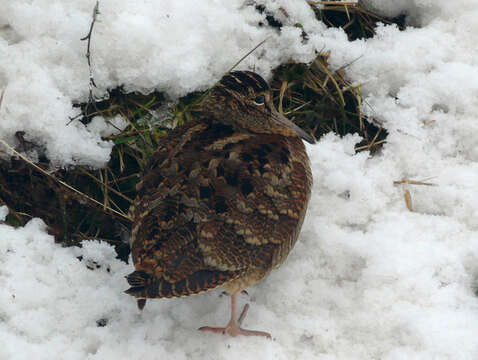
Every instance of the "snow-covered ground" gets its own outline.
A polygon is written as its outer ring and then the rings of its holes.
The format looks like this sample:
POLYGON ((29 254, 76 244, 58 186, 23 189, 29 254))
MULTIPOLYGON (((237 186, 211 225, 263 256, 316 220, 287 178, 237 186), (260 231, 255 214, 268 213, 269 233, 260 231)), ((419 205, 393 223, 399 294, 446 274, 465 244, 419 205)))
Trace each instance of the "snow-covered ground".
MULTIPOLYGON (((63 248, 53 242, 39 218, 18 229, 0 223, 0 359, 283 359, 478 359, 478 193, 478 0, 369 0, 364 3, 387 16, 407 12, 410 27, 401 33, 395 26, 381 26, 373 39, 349 42, 341 29, 328 29, 316 19, 304 0, 259 0, 285 24, 281 32, 257 24, 265 18, 244 0, 160 1, 102 0, 92 43, 92 57, 97 96, 122 83, 128 89, 146 91, 156 89, 167 92, 171 98, 212 85, 228 68, 265 37, 270 39, 238 67, 254 69, 267 78, 275 66, 290 59, 311 61, 315 51, 331 51, 330 64, 336 68, 349 64, 347 74, 352 83, 361 84, 365 100, 364 111, 380 120, 390 134, 382 152, 371 157, 367 152, 353 153, 359 137, 352 135, 341 138, 329 133, 309 149, 315 181, 309 212, 299 241, 285 264, 249 292, 251 308, 244 326, 271 332, 274 339, 232 338, 197 332, 200 325, 223 325, 229 316, 229 301, 217 291, 182 299, 149 301, 143 313, 138 313, 134 299, 122 293, 127 287, 124 277, 133 268, 115 259, 113 247, 95 242, 85 242, 83 248, 63 248), (403 188, 392 183, 402 179, 425 180, 437 186, 408 186, 416 212, 410 212, 405 205, 403 188), (301 23, 310 38, 305 43, 295 23, 301 23)), ((71 103, 86 100, 88 92, 88 69, 84 56, 86 44, 78 39, 86 35, 95 1, 55 0, 0 0, 0 88, 6 88, 0 116, 0 137, 13 143, 13 134, 20 129, 44 148, 57 165, 80 164, 100 166, 107 161, 112 144, 100 140, 101 125, 86 128, 79 122, 64 126, 76 112, 71 103)))

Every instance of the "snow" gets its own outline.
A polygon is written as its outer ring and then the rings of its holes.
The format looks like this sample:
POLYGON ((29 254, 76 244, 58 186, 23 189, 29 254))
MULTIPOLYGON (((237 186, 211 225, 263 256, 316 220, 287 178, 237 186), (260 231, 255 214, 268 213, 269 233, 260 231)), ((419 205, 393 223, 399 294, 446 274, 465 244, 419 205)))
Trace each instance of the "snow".
MULTIPOLYGON (((478 298, 475 293, 478 287, 478 129, 478 52, 473 35, 478 32, 478 1, 367 0, 369 6, 385 15, 407 14, 408 29, 400 32, 396 26, 380 26, 375 38, 350 42, 340 29, 328 29, 316 19, 304 1, 259 0, 285 24, 282 31, 256 25, 265 18, 244 1, 163 1, 160 7, 154 2, 102 1, 93 39, 92 58, 98 97, 119 84, 136 91, 165 91, 172 100, 188 92, 209 87, 242 56, 266 37, 270 39, 240 65, 270 77, 270 70, 289 59, 311 61, 315 51, 329 50, 331 67, 345 66, 351 82, 362 85, 365 112, 381 121, 389 134, 382 151, 372 156, 368 152, 353 153, 359 136, 326 134, 317 145, 308 146, 314 178, 313 196, 299 241, 285 264, 239 299, 252 305, 244 326, 272 332, 273 339, 231 338, 196 331, 202 325, 224 325, 229 315, 229 301, 219 290, 183 299, 149 301, 141 314, 137 311, 134 299, 122 293, 127 287, 124 277, 133 267, 116 259, 112 246, 94 241, 84 242, 82 248, 64 248, 54 242, 40 219, 32 219, 26 226, 15 229, 0 222, 0 359, 137 359, 240 359, 255 358, 274 359, 478 359, 478 298), (437 186, 393 185, 403 179, 426 181, 437 186), (405 207, 404 190, 410 191, 415 213, 405 207), (296 23, 302 24, 310 39, 304 42, 296 23)), ((87 33, 94 1, 0 1, 0 88, 6 88, 0 116, 0 137, 13 143, 15 131, 24 130, 29 138, 45 146, 47 154, 57 165, 82 164, 101 167, 108 159, 112 144, 100 139, 125 124, 121 118, 111 119, 109 124, 99 117, 86 127, 68 118, 77 114, 71 103, 88 99, 88 70, 84 56, 85 43, 78 40, 87 33)), ((8 213, 1 206, 0 219, 8 213)))
MULTIPOLYGON (((212 86, 220 77, 257 44, 268 38, 265 44, 242 63, 240 68, 253 68, 265 76, 270 75, 273 68, 290 59, 309 61, 314 58, 315 43, 302 43, 301 30, 295 26, 295 22, 283 16, 285 25, 281 32, 267 26, 258 26, 259 21, 265 22, 265 16, 240 0, 223 2, 204 0, 199 7, 195 1, 162 1, 160 6, 154 1, 133 2, 101 0, 99 20, 95 25, 91 47, 94 80, 98 87, 93 93, 100 97, 105 96, 107 89, 123 85, 125 89, 148 93, 154 90, 163 91, 172 98, 212 86)), ((88 32, 95 1, 53 1, 48 0, 24 1, 3 1, 0 16, 0 52, 3 56, 0 65, 0 88, 6 88, 0 118, 0 135, 12 142, 15 131, 25 131, 27 139, 46 146, 46 154, 56 165, 83 164, 100 167, 108 161, 113 143, 101 140, 99 134, 70 119, 79 113, 79 108, 72 108, 71 104, 86 101, 88 97, 89 71, 85 57, 86 41, 80 41, 88 32)), ((304 29, 318 33, 326 27, 313 19, 313 11, 301 0, 289 5, 282 1, 284 7, 304 22, 304 29)), ((271 9, 277 9, 280 2, 272 2, 271 9)))
POLYGON ((88 131, 100 134, 101 137, 106 137, 118 134, 122 131, 129 125, 128 121, 121 116, 117 114, 115 117, 107 119, 107 122, 102 116, 96 116, 88 123, 86 127, 88 131))

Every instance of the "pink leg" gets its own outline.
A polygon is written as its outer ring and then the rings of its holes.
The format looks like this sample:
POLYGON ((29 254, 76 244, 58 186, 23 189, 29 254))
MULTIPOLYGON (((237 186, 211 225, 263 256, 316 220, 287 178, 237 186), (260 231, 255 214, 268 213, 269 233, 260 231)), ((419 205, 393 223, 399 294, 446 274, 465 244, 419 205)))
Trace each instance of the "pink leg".
POLYGON ((262 336, 266 337, 270 339, 271 335, 266 332, 250 330, 243 329, 240 327, 247 313, 249 306, 248 304, 245 305, 237 321, 235 318, 236 310, 236 294, 231 294, 231 318, 228 324, 224 327, 213 327, 205 326, 198 329, 201 331, 208 331, 212 332, 217 333, 227 334, 233 337, 240 335, 249 336, 262 336))

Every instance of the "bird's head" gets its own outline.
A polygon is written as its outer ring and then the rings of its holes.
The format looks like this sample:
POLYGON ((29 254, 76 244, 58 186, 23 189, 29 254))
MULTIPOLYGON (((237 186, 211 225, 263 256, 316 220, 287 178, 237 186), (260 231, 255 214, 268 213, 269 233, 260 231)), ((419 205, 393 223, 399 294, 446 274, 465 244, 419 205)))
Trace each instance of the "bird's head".
POLYGON ((245 131, 255 133, 259 133, 280 134, 284 136, 299 136, 306 141, 310 143, 315 143, 315 139, 276 110, 273 104, 272 99, 268 85, 264 79, 256 73, 248 71, 234 71, 225 75, 206 97, 201 104, 203 112, 217 121, 230 126, 239 131, 245 131))

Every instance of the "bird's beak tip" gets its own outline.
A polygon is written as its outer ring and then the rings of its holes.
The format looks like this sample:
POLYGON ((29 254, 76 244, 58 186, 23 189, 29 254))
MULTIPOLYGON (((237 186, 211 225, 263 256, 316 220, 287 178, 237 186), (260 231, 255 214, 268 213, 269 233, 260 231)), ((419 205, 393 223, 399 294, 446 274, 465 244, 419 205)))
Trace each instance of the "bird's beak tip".
POLYGON ((311 135, 295 124, 290 120, 283 115, 279 113, 276 111, 272 112, 276 121, 276 122, 290 129, 295 131, 297 134, 299 136, 304 140, 311 144, 315 144, 316 142, 315 138, 311 135))
POLYGON ((315 144, 316 143, 316 139, 312 136, 308 134, 306 135, 308 135, 306 139, 306 137, 303 137, 301 138, 311 144, 315 144))

